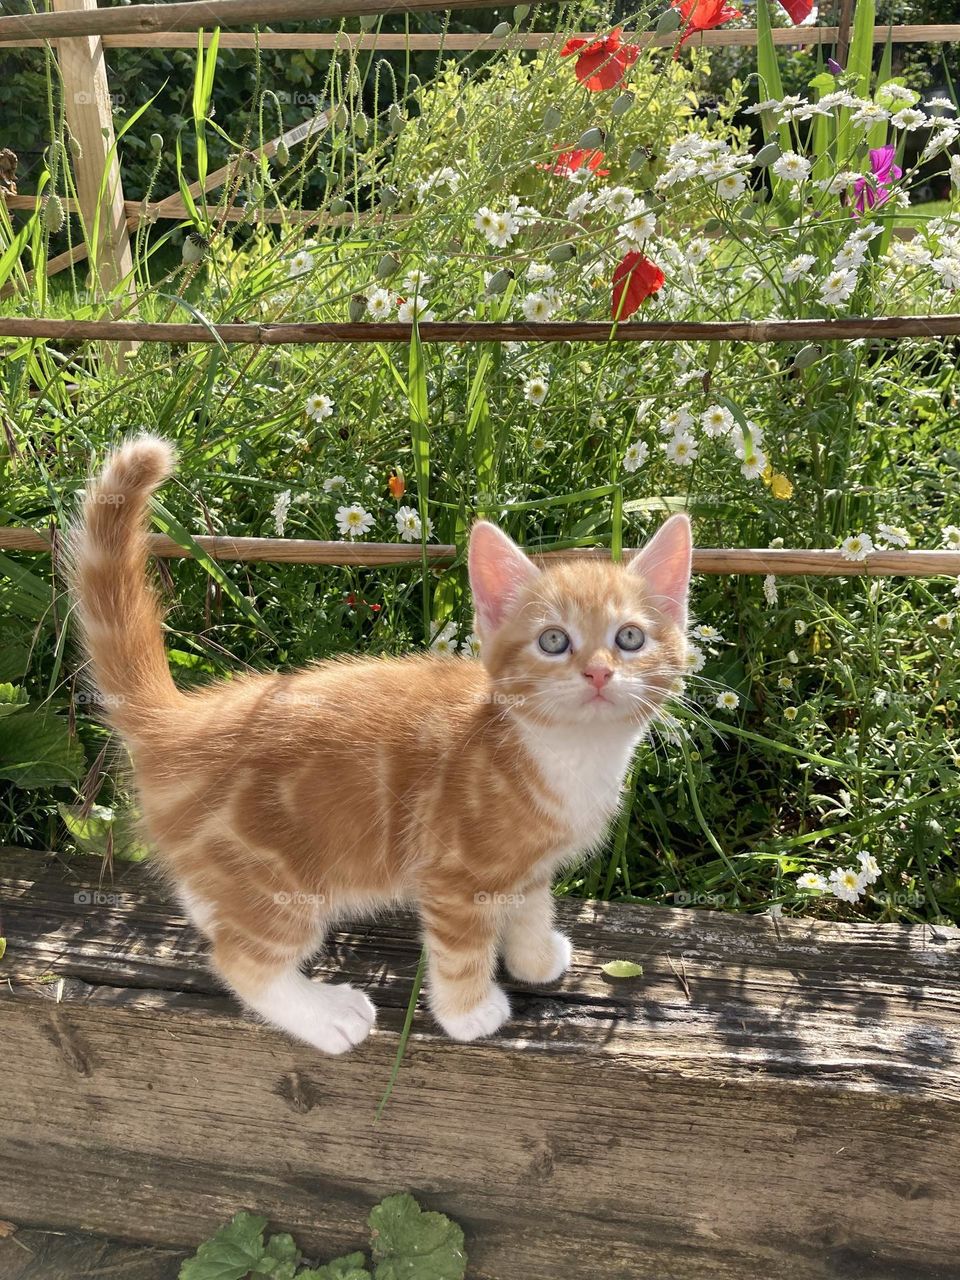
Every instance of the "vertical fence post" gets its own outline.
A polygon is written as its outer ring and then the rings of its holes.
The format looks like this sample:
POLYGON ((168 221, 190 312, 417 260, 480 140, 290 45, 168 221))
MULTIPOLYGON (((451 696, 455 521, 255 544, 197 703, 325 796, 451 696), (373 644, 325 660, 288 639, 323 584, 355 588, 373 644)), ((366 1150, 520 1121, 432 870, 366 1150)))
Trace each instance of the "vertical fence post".
MULTIPOLYGON (((81 159, 73 164, 79 204, 87 236, 92 238, 99 213, 98 243, 89 245, 91 263, 105 291, 111 290, 132 273, 132 258, 118 160, 114 147, 115 139, 112 118, 112 107, 102 41, 99 36, 58 39, 58 57, 62 78, 66 119, 71 133, 81 147, 81 159)), ((53 0, 54 11, 97 9, 97 0, 53 0)), ((132 349, 134 344, 126 343, 112 349, 111 355, 119 356, 132 349)))
POLYGON ((838 37, 836 51, 836 59, 841 66, 845 67, 849 48, 850 34, 854 16, 856 0, 840 0, 838 23, 838 37))

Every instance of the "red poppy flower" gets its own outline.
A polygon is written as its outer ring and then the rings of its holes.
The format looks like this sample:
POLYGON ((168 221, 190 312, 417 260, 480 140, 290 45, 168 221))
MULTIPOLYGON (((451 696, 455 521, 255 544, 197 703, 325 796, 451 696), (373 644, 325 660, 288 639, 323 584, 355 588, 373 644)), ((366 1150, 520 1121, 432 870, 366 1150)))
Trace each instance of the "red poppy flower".
POLYGON ((589 90, 594 92, 611 89, 620 84, 629 66, 635 62, 640 52, 639 47, 621 41, 622 28, 617 27, 608 36, 595 40, 574 38, 567 41, 560 53, 561 58, 579 53, 575 67, 576 78, 589 90))
POLYGON ((600 150, 589 151, 582 149, 563 150, 556 148, 558 152, 555 162, 548 164, 538 164, 538 168, 558 175, 570 178, 581 169, 588 169, 599 177, 609 176, 609 170, 599 168, 604 158, 604 152, 600 150))
POLYGON ((656 264, 637 251, 630 251, 619 263, 613 274, 612 315, 615 320, 624 320, 633 314, 645 299, 658 291, 665 282, 664 273, 656 264))
MULTIPOLYGON (((673 6, 679 10, 685 25, 674 51, 674 58, 678 57, 680 47, 697 33, 715 28, 728 21, 742 16, 742 12, 724 0, 673 0, 673 6)), ((807 0, 798 0, 799 4, 807 0)))
POLYGON ((405 492, 405 481, 403 475, 393 470, 388 479, 388 486, 391 496, 396 500, 402 498, 405 492))
POLYGON ((780 5, 787 13, 793 23, 800 24, 810 15, 814 7, 814 0, 779 0, 780 5))

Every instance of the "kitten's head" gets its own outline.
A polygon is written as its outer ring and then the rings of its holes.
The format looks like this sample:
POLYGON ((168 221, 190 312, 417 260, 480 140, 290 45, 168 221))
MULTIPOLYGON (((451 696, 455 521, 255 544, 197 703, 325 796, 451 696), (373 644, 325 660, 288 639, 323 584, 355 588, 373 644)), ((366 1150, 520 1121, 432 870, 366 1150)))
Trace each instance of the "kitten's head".
POLYGON ((685 514, 670 517, 644 549, 625 564, 589 559, 552 563, 541 569, 495 525, 482 521, 473 525, 469 553, 469 573, 475 608, 475 629, 482 642, 481 657, 493 681, 497 701, 538 722, 571 725, 590 723, 645 724, 659 711, 685 670, 687 603, 691 565, 691 527, 685 514))

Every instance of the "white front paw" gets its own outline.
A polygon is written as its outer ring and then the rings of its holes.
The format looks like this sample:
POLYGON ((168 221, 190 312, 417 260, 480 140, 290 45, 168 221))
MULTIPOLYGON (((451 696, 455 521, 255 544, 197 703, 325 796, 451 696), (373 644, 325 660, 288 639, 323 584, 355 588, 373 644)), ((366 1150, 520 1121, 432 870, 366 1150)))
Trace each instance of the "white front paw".
POLYGON ((300 1033, 302 1037, 325 1053, 336 1055, 348 1051, 367 1037, 377 1019, 375 1007, 363 992, 348 984, 328 985, 315 984, 322 992, 322 1002, 318 1002, 311 1025, 305 1026, 300 1033))
POLYGON ((504 950, 504 961, 509 972, 516 980, 527 983, 548 984, 560 978, 569 968, 572 957, 572 945, 567 935, 552 929, 548 935, 542 936, 519 933, 508 940, 504 950))
POLYGON ((438 1022, 449 1037, 459 1041, 468 1042, 494 1034, 510 1016, 510 1006, 506 995, 500 987, 492 986, 486 998, 472 1009, 463 1014, 436 1014, 438 1022))

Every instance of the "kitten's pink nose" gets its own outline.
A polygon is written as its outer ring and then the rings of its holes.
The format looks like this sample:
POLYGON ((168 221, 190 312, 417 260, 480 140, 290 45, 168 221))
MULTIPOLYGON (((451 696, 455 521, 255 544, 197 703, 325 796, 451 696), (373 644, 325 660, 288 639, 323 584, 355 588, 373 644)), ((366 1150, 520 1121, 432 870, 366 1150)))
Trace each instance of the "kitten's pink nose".
POLYGON ((598 690, 602 690, 612 677, 613 671, 608 667, 597 664, 592 664, 583 671, 584 677, 593 683, 594 687, 598 690))

